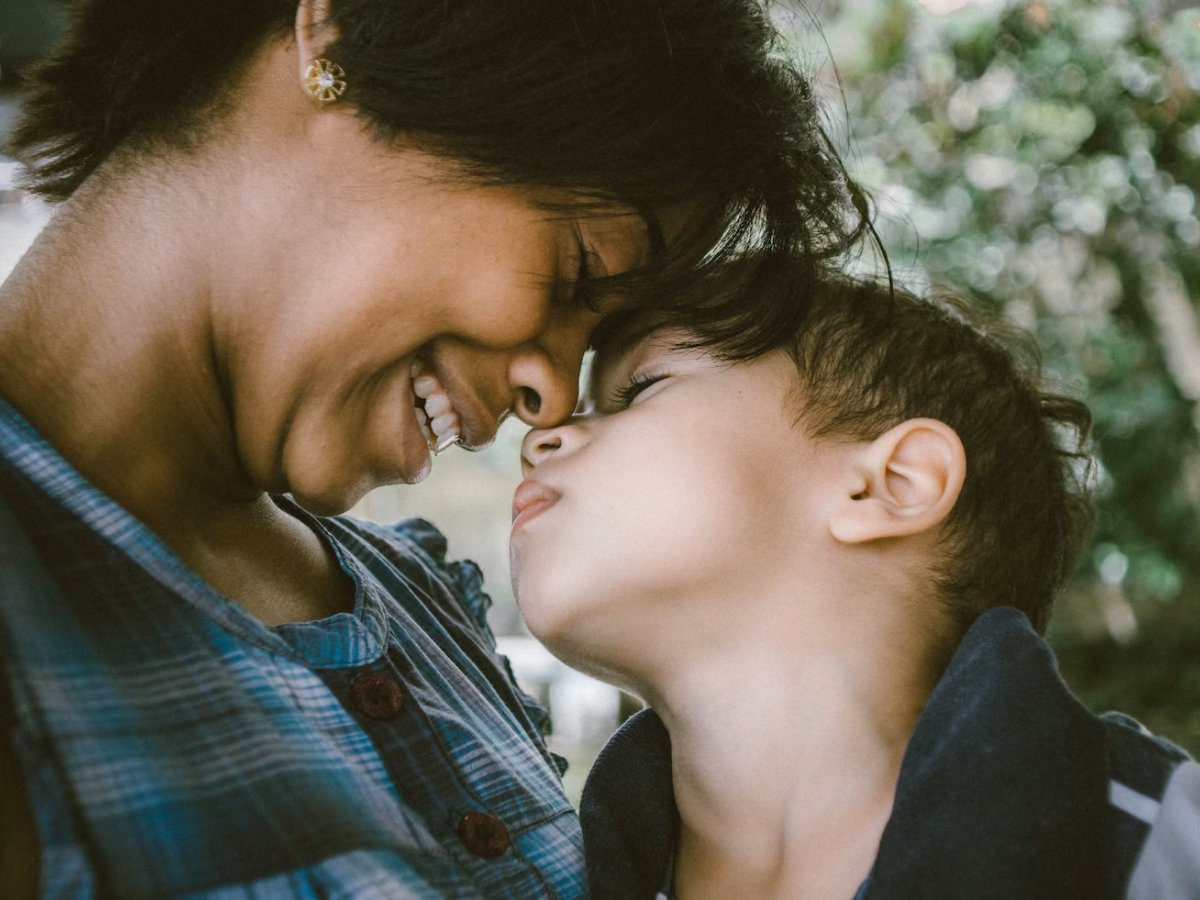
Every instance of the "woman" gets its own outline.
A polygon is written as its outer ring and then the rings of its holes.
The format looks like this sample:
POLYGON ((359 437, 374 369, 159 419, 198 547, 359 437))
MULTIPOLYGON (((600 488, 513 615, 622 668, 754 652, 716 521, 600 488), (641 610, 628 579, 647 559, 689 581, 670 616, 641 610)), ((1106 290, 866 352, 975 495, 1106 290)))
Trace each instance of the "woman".
MULTIPOLYGON (((514 687, 487 631, 477 572, 444 562, 444 539, 423 522, 384 528, 332 517, 377 485, 421 480, 436 448, 485 445, 510 410, 533 425, 553 425, 572 411, 580 358, 601 319, 751 240, 821 256, 851 241, 844 179, 824 147, 805 82, 768 56, 774 34, 755 3, 376 0, 184 3, 95 0, 77 4, 65 46, 34 77, 13 143, 34 189, 61 207, 0 292, 0 496, 6 558, 0 628, 6 655, 0 796, 6 845, 0 877, 13 895, 110 893, 121 896, 256 892, 272 896, 572 896, 584 891, 578 827, 539 734, 540 714, 514 687)), ((784 314, 710 304, 702 315, 731 327, 784 314)))

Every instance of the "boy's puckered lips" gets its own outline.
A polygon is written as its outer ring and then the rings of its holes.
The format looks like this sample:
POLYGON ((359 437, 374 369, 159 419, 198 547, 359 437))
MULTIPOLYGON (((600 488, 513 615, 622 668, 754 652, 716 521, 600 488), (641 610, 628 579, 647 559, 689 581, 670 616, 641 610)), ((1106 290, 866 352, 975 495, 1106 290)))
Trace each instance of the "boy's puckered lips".
POLYGON ((520 484, 514 493, 512 509, 512 526, 514 530, 554 504, 561 496, 559 492, 535 480, 527 479, 520 484))

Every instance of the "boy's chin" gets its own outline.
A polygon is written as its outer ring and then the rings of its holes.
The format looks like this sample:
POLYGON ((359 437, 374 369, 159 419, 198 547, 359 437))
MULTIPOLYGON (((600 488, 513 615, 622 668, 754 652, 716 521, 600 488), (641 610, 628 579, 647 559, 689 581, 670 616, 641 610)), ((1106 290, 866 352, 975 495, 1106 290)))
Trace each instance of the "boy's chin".
POLYGON ((530 633, 548 647, 570 628, 570 609, 573 605, 569 593, 564 592, 561 584, 547 584, 545 579, 538 579, 538 569, 525 564, 515 553, 511 558, 512 587, 517 606, 523 620, 530 633))
POLYGON ((619 640, 620 623, 601 614, 597 621, 591 621, 587 615, 563 615, 562 606, 548 610, 528 610, 522 605, 522 614, 529 631, 559 660, 574 669, 625 689, 629 681, 625 670, 625 655, 613 646, 615 642, 624 644, 627 649, 635 643, 631 635, 625 640, 619 640))
POLYGON ((533 636, 559 658, 563 658, 558 648, 570 648, 575 642, 569 619, 561 615, 561 610, 545 609, 525 599, 518 593, 517 604, 526 627, 533 636))

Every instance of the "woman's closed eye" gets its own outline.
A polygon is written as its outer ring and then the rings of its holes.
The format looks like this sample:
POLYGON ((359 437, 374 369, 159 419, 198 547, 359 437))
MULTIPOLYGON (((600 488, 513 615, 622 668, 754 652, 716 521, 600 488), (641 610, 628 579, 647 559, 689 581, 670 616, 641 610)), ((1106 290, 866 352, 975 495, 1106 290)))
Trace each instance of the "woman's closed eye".
POLYGON ((595 287, 595 279, 604 277, 605 271, 603 260, 597 252, 586 244, 581 233, 577 229, 576 234, 578 259, 576 280, 572 294, 572 303, 577 308, 584 308, 594 311, 599 310, 598 293, 595 287))
POLYGON ((670 372, 660 371, 640 374, 633 376, 625 386, 614 389, 608 400, 608 406, 616 412, 628 408, 641 393, 653 385, 669 377, 670 372))

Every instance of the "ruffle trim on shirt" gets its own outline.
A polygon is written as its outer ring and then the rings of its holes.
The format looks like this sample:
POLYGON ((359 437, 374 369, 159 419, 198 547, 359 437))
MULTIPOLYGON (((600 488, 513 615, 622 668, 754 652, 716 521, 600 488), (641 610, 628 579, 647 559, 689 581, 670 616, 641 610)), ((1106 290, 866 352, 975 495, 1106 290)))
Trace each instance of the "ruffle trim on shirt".
POLYGON ((448 545, 446 537, 438 528, 426 520, 418 518, 409 518, 388 526, 398 536, 415 544, 430 557, 450 583, 456 594, 466 605, 477 625, 494 642, 494 638, 487 620, 487 612, 492 605, 492 600, 483 587, 483 575, 478 565, 470 560, 447 561, 446 557, 448 545))
MULTIPOLYGON (((446 537, 435 525, 421 518, 410 518, 385 526, 397 536, 414 544, 427 555, 449 582, 457 596, 461 598, 481 632, 486 636, 492 650, 496 648, 495 637, 487 621, 487 612, 493 602, 483 588, 483 575, 478 565, 471 560, 447 561, 448 543, 446 537)), ((551 716, 544 706, 521 688, 513 672, 510 660, 502 654, 496 653, 520 703, 538 733, 544 736, 551 729, 551 716)), ((567 760, 556 754, 550 755, 561 776, 567 768, 567 760)))

